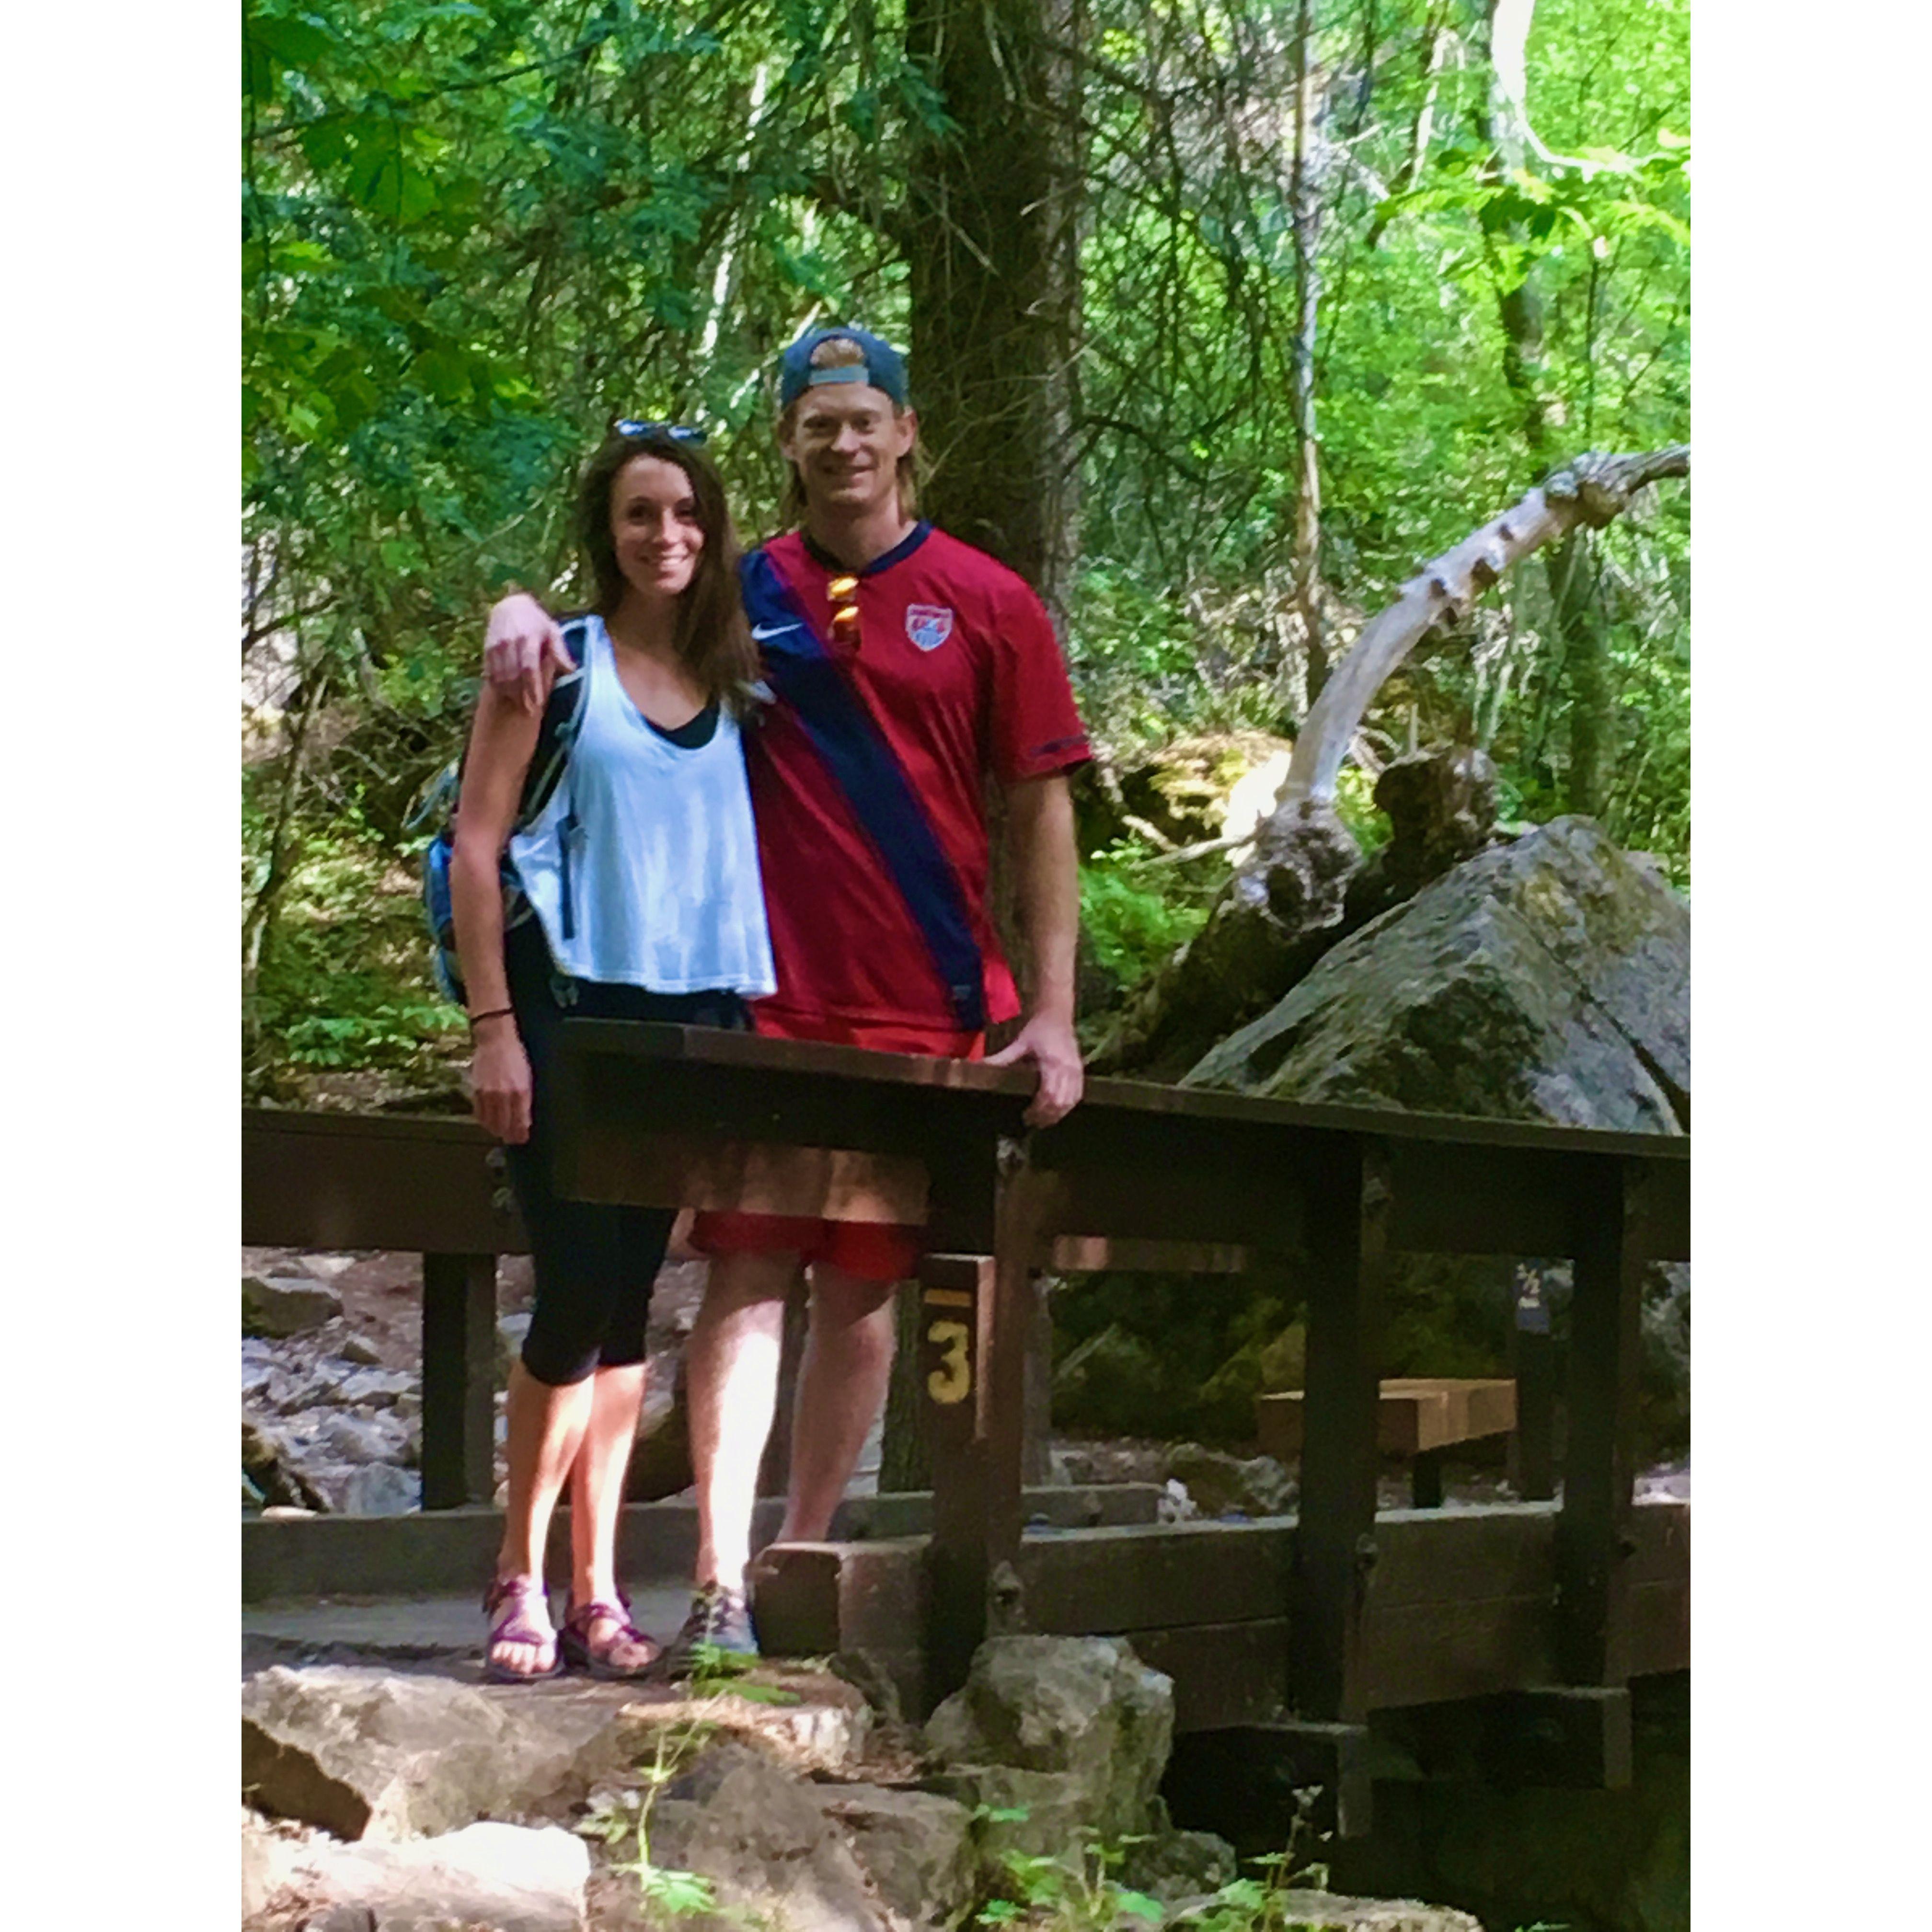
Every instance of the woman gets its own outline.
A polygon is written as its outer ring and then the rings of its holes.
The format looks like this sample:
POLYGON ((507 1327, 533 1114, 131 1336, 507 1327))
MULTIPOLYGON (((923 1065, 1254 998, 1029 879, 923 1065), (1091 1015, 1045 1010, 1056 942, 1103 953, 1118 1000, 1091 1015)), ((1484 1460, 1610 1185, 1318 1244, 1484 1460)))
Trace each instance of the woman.
POLYGON ((492 1618, 484 1674, 497 1682, 542 1679, 572 1663, 600 1676, 636 1676, 654 1661, 658 1648, 631 1624, 615 1576, 615 1538, 643 1390, 646 1314, 673 1213, 563 1201, 549 1189, 552 1069, 563 1014, 745 1027, 745 999, 771 993, 775 982, 737 724, 758 669, 736 586, 739 546, 718 478, 688 429, 621 422, 584 470, 577 523, 597 591, 581 658, 587 687, 562 781, 532 824, 512 833, 541 721, 490 687, 482 692, 467 752, 450 871, 456 935, 470 1016, 476 1114, 503 1142, 536 1263, 536 1309, 508 1395, 508 1496, 502 1544, 484 1610, 492 1618), (561 1628, 551 1624, 542 1564, 554 1504, 567 1479, 572 1502, 572 1587, 561 1628), (506 924, 500 863, 506 847, 517 884, 536 916, 506 924))

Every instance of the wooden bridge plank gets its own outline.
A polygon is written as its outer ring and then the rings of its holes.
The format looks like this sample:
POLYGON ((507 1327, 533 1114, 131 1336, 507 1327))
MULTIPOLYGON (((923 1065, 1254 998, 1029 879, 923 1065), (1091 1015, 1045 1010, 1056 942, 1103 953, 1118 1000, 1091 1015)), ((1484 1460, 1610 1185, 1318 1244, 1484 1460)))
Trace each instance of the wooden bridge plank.
POLYGON ((1280 1618, 1286 1601, 1294 1534, 1291 1522, 1241 1524, 1193 1523, 1160 1526, 1125 1533, 1118 1529, 1083 1530, 1028 1538, 1016 1560, 1030 1627, 1053 1634, 1125 1634, 1190 1624, 1206 1614, 1225 1624, 1280 1618))
POLYGON ((1189 1624, 1173 1628, 1136 1630, 1130 1638, 1136 1653, 1146 1665, 1168 1676, 1174 1683, 1176 1734, 1220 1730, 1268 1721, 1280 1716, 1282 1709, 1283 1660, 1288 1648, 1288 1625, 1285 1618, 1256 1621, 1189 1624))
POLYGON ((1553 1597, 1556 1512, 1550 1505, 1498 1504, 1474 1508, 1386 1512, 1376 1517, 1374 1532, 1377 1554, 1372 1574, 1372 1599, 1378 1609, 1422 1606, 1493 1597, 1537 1597, 1546 1606, 1553 1597))
POLYGON ((1488 1597, 1472 1600, 1384 1605, 1371 1592, 1364 1618, 1360 1694, 1362 1712, 1488 1694, 1550 1681, 1554 1664, 1549 1594, 1488 1597))

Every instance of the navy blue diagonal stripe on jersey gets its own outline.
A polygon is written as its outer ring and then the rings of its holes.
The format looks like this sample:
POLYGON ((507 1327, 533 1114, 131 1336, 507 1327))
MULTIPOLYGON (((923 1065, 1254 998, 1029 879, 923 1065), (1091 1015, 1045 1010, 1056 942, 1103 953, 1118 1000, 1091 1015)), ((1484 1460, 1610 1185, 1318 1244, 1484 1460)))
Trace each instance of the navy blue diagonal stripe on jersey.
POLYGON ((959 880, 891 748, 833 660, 793 590, 765 553, 756 550, 744 558, 742 571, 744 604, 763 654, 766 681, 793 706, 808 736, 884 860, 940 975, 961 1029, 980 1033, 986 1026, 981 956, 959 880))

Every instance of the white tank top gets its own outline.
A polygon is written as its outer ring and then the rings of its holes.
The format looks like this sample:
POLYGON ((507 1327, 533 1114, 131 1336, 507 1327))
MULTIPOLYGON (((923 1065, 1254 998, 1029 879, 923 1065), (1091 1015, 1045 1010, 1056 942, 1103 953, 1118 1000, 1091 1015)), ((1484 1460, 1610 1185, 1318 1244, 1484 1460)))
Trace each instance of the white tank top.
POLYGON ((754 998, 776 990, 751 802, 738 725, 724 710, 708 742, 688 749, 670 741, 643 717, 619 680, 612 644, 601 618, 586 620, 584 708, 561 782, 537 820, 510 839, 509 856, 560 970, 572 977, 679 994, 722 988, 754 998))

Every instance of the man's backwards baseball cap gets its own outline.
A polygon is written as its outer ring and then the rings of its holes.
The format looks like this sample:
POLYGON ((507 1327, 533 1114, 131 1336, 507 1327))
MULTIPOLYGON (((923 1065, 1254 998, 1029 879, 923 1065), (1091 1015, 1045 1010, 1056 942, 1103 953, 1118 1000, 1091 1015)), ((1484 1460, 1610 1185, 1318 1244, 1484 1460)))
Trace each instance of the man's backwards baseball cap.
POLYGON ((807 387, 831 383, 863 383, 881 390, 902 408, 907 404, 908 388, 904 362, 900 353, 881 338, 854 326, 834 326, 807 332, 785 352, 780 367, 778 406, 781 413, 789 409, 807 387), (863 356, 862 363, 814 368, 811 362, 814 352, 822 344, 832 340, 849 343, 863 356))

